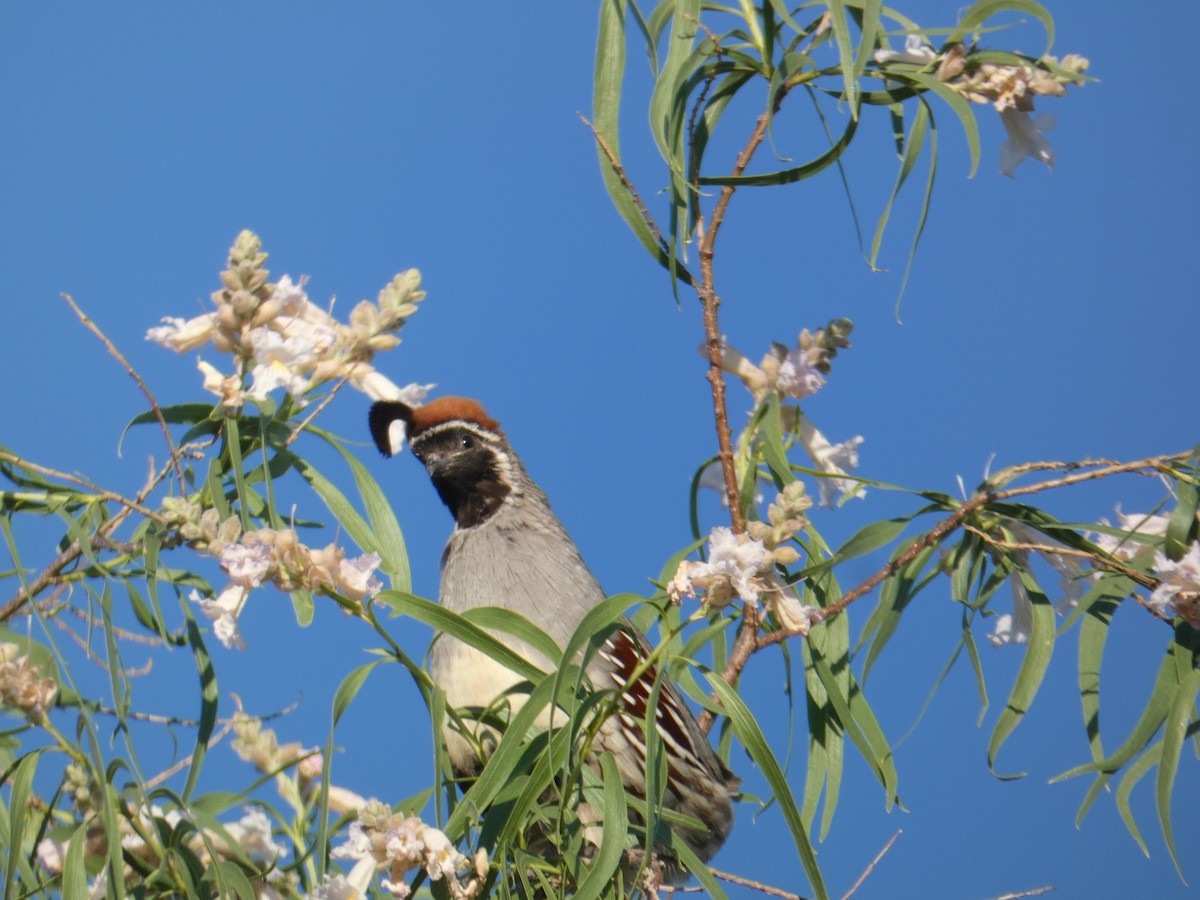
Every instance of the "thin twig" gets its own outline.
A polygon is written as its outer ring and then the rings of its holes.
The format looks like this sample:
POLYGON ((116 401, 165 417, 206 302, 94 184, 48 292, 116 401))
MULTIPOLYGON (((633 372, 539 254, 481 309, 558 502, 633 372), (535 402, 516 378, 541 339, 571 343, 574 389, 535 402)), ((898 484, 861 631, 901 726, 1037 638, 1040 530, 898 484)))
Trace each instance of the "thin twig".
POLYGON ((671 255, 671 247, 667 242, 623 167, 603 136, 589 120, 580 113, 576 113, 580 119, 592 133, 598 145, 604 153, 623 186, 638 210, 644 221, 665 254, 671 255))
POLYGON ((181 496, 187 496, 182 466, 179 461, 177 450, 165 419, 155 398, 144 381, 115 345, 83 311, 69 294, 63 293, 62 296, 71 307, 84 325, 91 330, 134 380, 150 404, 153 412, 160 425, 169 449, 172 462, 177 475, 181 496))
POLYGON ((715 869, 709 867, 709 872, 716 878, 724 881, 753 889, 765 894, 785 900, 808 900, 804 896, 783 890, 779 888, 730 873, 715 869))
MULTIPOLYGON (((825 619, 844 611, 847 606, 908 564, 924 549, 935 544, 977 510, 988 503, 1017 496, 1022 496, 1122 473, 1141 473, 1145 470, 1162 471, 1168 463, 1187 458, 1190 452, 1145 458, 1127 463, 1115 463, 1094 471, 1067 476, 1030 485, 993 492, 979 492, 923 536, 919 537, 899 556, 890 561, 874 574, 844 594, 841 599, 822 608, 820 618, 825 619)), ((756 650, 778 643, 797 634, 781 629, 758 636, 756 650)))
POLYGON ((45 476, 59 479, 82 487, 102 498, 130 508, 148 518, 162 524, 164 521, 158 513, 143 506, 138 502, 127 498, 117 493, 102 488, 87 480, 72 474, 40 465, 8 452, 0 450, 0 459, 19 467, 33 471, 45 476))
POLYGON ((285 448, 290 446, 302 432, 328 405, 349 380, 350 375, 345 375, 329 393, 305 419, 296 426, 284 443, 285 448))
POLYGON ((1046 555, 1067 556, 1085 559, 1101 567, 1115 570, 1146 587, 1153 587, 1157 580, 1149 576, 1124 565, 1116 559, 1110 559, 1091 552, 1061 546, 1033 543, 1004 541, 969 525, 963 525, 964 530, 973 533, 989 544, 1004 549, 1036 552, 1046 555))
POLYGON ((889 852, 891 848, 902 833, 902 829, 898 829, 886 843, 847 892, 843 895, 842 900, 848 900, 858 889, 862 885, 885 855, 889 852))
POLYGON ((1020 900, 1023 898, 1038 896, 1056 890, 1056 886, 1050 885, 1013 893, 1008 893, 992 899, 994 900, 1020 900))

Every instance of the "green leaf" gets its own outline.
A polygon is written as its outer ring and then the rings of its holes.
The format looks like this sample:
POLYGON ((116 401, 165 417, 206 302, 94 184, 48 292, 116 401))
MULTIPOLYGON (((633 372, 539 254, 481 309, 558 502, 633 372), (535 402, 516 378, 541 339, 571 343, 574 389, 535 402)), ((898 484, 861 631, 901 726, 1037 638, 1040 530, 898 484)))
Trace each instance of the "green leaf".
POLYGON ((72 834, 67 843, 62 875, 62 889, 61 900, 87 900, 89 893, 88 875, 84 860, 84 850, 87 828, 81 825, 72 834))
POLYGON ((988 749, 988 768, 999 778, 1006 780, 1022 777, 1027 773, 1000 776, 995 769, 996 755, 1006 739, 1017 726, 1031 705, 1044 677, 1053 652, 1055 633, 1054 608, 1030 572, 1007 563, 1010 578, 1019 578, 1029 597, 1032 610, 1031 633, 1024 657, 1005 708, 998 719, 990 739, 988 749))
POLYGON ((983 22, 995 15, 1004 12, 1026 13, 1035 17, 1044 25, 1047 35, 1047 44, 1041 55, 1049 53, 1053 45, 1055 34, 1053 17, 1042 5, 1032 0, 979 0, 961 16, 958 27, 950 32, 947 43, 963 42, 969 34, 978 30, 983 22))
POLYGON ((1115 803, 1121 818, 1133 838, 1148 859, 1150 854, 1138 827, 1130 805, 1130 795, 1137 784, 1150 770, 1156 766, 1161 756, 1163 743, 1161 740, 1154 743, 1134 764, 1130 766, 1122 777, 1115 795, 1115 803))
POLYGON ((606 750, 599 758, 603 779, 603 822, 600 847, 585 876, 578 886, 575 896, 576 900, 597 900, 608 886, 624 855, 624 838, 628 830, 628 813, 623 782, 613 754, 606 750))
POLYGON ((808 835, 794 797, 773 753, 755 718, 735 690, 716 674, 706 673, 707 679, 723 705, 736 735, 762 773, 779 804, 813 891, 818 900, 827 900, 828 894, 808 835))
POLYGON ((391 575, 394 589, 406 592, 411 590, 411 573, 404 538, 397 520, 379 485, 361 462, 331 435, 313 428, 314 433, 322 437, 342 455, 350 467, 369 519, 376 542, 376 550, 382 558, 381 569, 391 575))
POLYGON ((501 641, 468 619, 449 610, 437 603, 401 591, 385 590, 378 594, 375 600, 389 607, 396 615, 405 615, 431 626, 437 631, 450 635, 479 650, 517 674, 532 681, 540 680, 546 673, 501 641))
POLYGON ((216 672, 189 604, 181 599, 181 606, 187 625, 188 642, 191 647, 200 683, 200 695, 201 707, 196 737, 185 785, 181 795, 184 804, 188 801, 195 789, 207 751, 208 742, 212 735, 216 722, 219 699, 216 672))
MULTIPOLYGON (((652 256, 677 279, 689 285, 693 283, 692 277, 682 263, 656 238, 621 175, 614 167, 605 150, 605 146, 619 165, 621 160, 619 133, 620 108, 626 53, 625 21, 626 0, 602 0, 598 32, 593 97, 593 123, 598 136, 597 151, 603 182, 611 200, 619 213, 639 241, 652 256)), ((655 54, 651 46, 652 60, 655 54)))
POLYGON ((1185 465, 1191 470, 1192 478, 1175 478, 1174 485, 1177 502, 1169 517, 1163 548, 1164 553, 1170 560, 1177 560, 1185 554, 1197 530, 1197 508, 1200 504, 1200 489, 1194 480, 1197 472, 1200 472, 1200 447, 1196 448, 1185 465))
POLYGON ((1171 819, 1171 803, 1181 752, 1187 737, 1187 731, 1196 713, 1196 699, 1200 686, 1200 669, 1192 668, 1181 681, 1169 708, 1163 734, 1163 748, 1158 768, 1156 788, 1156 802, 1160 823, 1168 849, 1181 879, 1185 877, 1176 849, 1171 819))
POLYGON ((769 173, 737 176, 703 176, 697 181, 702 185, 729 185, 737 187, 750 186, 772 186, 793 183, 813 176, 837 162, 852 140, 858 124, 857 120, 852 118, 848 123, 839 140, 824 153, 804 164, 769 173))
POLYGON ((26 823, 29 808, 28 804, 33 780, 41 750, 31 752, 22 757, 9 779, 10 799, 8 810, 8 850, 4 881, 4 897, 18 897, 15 887, 18 871, 22 874, 23 879, 30 888, 38 882, 32 871, 24 854, 26 823))

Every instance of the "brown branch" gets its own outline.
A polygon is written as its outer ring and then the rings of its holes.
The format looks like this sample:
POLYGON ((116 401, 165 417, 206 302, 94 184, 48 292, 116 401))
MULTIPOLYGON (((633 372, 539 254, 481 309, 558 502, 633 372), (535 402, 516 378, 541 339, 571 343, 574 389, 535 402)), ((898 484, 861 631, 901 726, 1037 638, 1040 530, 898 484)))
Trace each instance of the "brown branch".
POLYGON ((858 889, 862 885, 885 855, 889 852, 891 848, 902 833, 902 830, 897 830, 873 859, 848 891, 843 895, 842 900, 848 900, 858 889))
POLYGON ((105 346, 134 380, 150 404, 153 412, 159 423, 170 451, 170 456, 177 475, 181 495, 186 496, 186 490, 183 471, 178 458, 178 452, 160 408, 155 398, 144 381, 115 345, 83 311, 69 294, 63 293, 62 296, 72 308, 81 321, 105 346))
POLYGON ((644 221, 664 252, 671 256, 672 251, 670 246, 664 237, 619 160, 608 144, 604 137, 588 119, 580 113, 576 113, 580 119, 592 133, 598 145, 604 153, 623 186, 638 210, 644 221))
POLYGON ((715 878, 755 890, 773 897, 783 898, 783 900, 807 900, 801 895, 789 892, 776 887, 727 872, 709 867, 709 871, 715 878))
MULTIPOLYGON (((1040 492, 1118 474, 1131 473, 1141 474, 1146 470, 1157 472, 1164 471, 1169 463, 1190 457, 1190 452, 1151 457, 1125 463, 1112 463, 1090 472, 1079 473, 1024 486, 997 491, 982 491, 976 494, 930 531, 913 542, 901 555, 890 561, 877 572, 844 594, 840 600, 821 609, 820 619, 825 619, 844 611, 847 606, 913 560, 921 551, 934 544, 963 522, 965 518, 987 503, 1040 492)), ((756 651, 794 636, 796 634, 782 629, 757 636, 756 651)), ((729 681, 730 670, 728 665, 722 675, 729 681)), ((734 679, 740 674, 740 670, 731 674, 734 679)))

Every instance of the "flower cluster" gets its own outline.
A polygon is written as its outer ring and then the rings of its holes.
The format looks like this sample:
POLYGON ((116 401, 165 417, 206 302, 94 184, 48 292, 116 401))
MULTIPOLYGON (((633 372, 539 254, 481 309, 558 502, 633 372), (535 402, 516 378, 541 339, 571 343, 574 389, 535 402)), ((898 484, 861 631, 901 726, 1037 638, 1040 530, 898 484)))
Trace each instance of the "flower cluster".
POLYGON ((970 102, 980 104, 990 103, 999 113, 1008 137, 1000 150, 1001 173, 1013 177, 1017 166, 1027 158, 1038 159, 1052 169, 1055 160, 1054 150, 1044 134, 1055 126, 1053 117, 1045 114, 1033 118, 1035 96, 1065 96, 1068 84, 1082 85, 1089 61, 1080 55, 1070 54, 1060 60, 1052 56, 1012 63, 976 62, 961 44, 953 44, 939 52, 926 44, 919 34, 908 34, 903 51, 880 50, 875 52, 874 59, 879 65, 890 66, 896 63, 924 68, 937 63, 936 76, 970 102))
MULTIPOLYGON (((775 342, 757 366, 721 337, 721 368, 741 380, 758 406, 768 395, 801 400, 813 395, 822 388, 838 350, 849 346, 848 336, 853 326, 849 320, 838 319, 814 333, 802 331, 794 348, 775 342)), ((858 463, 858 449, 864 440, 860 435, 834 445, 803 415, 798 406, 788 405, 781 408, 781 421, 784 428, 795 435, 817 471, 822 474, 818 482, 820 506, 832 507, 842 498, 865 497, 865 488, 862 483, 846 476, 858 463)), ((703 485, 720 487, 712 476, 703 485)))
POLYGON ((486 851, 481 847, 473 862, 460 852, 443 832, 424 823, 418 818, 395 813, 385 803, 371 799, 359 811, 357 820, 351 824, 346 842, 332 851, 331 856, 338 859, 354 860, 350 874, 330 879, 312 894, 312 898, 355 898, 364 896, 376 872, 382 872, 381 888, 396 898, 407 898, 412 891, 403 879, 413 870, 423 867, 431 881, 444 880, 453 900, 469 900, 479 893, 489 868, 486 851), (459 874, 467 870, 471 873, 464 883, 459 874))
MULTIPOLYGON (((398 332, 425 296, 419 272, 413 268, 397 275, 379 294, 375 304, 363 299, 351 312, 346 325, 309 300, 303 286, 285 275, 276 283, 270 282, 260 239, 250 231, 242 231, 231 249, 227 269, 221 273, 223 288, 212 294, 214 310, 188 320, 171 317, 147 332, 147 339, 181 353, 211 344, 217 352, 233 354, 235 371, 228 375, 201 359, 198 364, 207 390, 217 395, 225 407, 235 410, 248 400, 263 401, 271 391, 282 388, 301 406, 309 390, 324 383, 346 381, 375 400, 401 400, 401 389, 372 367, 373 354, 399 345, 398 332)), ((414 385, 410 389, 427 390, 414 385)))
MULTIPOLYGON (((1116 559, 1129 561, 1153 554, 1152 573, 1160 583, 1151 594, 1147 605, 1158 614, 1168 618, 1180 616, 1194 627, 1200 628, 1200 543, 1193 543, 1178 560, 1170 560, 1159 548, 1168 528, 1169 518, 1164 515, 1124 514, 1117 510, 1118 526, 1127 533, 1119 537, 1107 534, 1096 535, 1094 541, 1097 546, 1116 559)), ((1109 526, 1108 521, 1102 519, 1100 523, 1109 526)))
POLYGON ((348 559, 343 549, 332 543, 321 549, 313 549, 301 543, 295 530, 258 529, 241 534, 241 523, 233 516, 221 520, 213 508, 201 512, 198 503, 177 498, 164 502, 164 515, 169 525, 193 546, 216 556, 230 581, 216 597, 205 597, 193 589, 188 596, 214 624, 214 633, 226 648, 246 649, 238 623, 250 590, 268 581, 283 591, 307 590, 336 592, 351 600, 361 602, 374 596, 383 586, 375 574, 382 561, 376 552, 348 559))
POLYGON ((683 560, 667 588, 671 601, 679 605, 684 597, 695 598, 698 591, 704 594, 702 606, 707 609, 721 609, 730 604, 735 597, 755 606, 761 601, 787 631, 803 635, 807 633, 812 622, 820 619, 820 610, 801 604, 793 591, 780 576, 775 566, 792 564, 800 557, 797 551, 787 542, 806 525, 803 511, 812 505, 800 482, 792 482, 769 509, 770 522, 751 522, 746 534, 736 534, 727 527, 715 527, 710 535, 707 562, 683 560))
POLYGON ((10 642, 0 643, 0 706, 21 711, 31 722, 38 723, 44 721, 47 712, 53 706, 58 693, 58 683, 54 678, 43 675, 38 666, 34 664, 28 654, 22 654, 18 644, 10 642))

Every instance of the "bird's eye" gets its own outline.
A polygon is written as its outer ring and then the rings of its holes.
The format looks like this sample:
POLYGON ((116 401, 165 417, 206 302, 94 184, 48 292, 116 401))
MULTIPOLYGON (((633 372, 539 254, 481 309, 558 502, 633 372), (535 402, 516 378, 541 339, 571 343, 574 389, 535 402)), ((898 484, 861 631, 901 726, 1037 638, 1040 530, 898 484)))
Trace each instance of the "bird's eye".
POLYGON ((461 439, 461 449, 469 449, 474 446, 474 442, 471 436, 465 434, 461 439))

